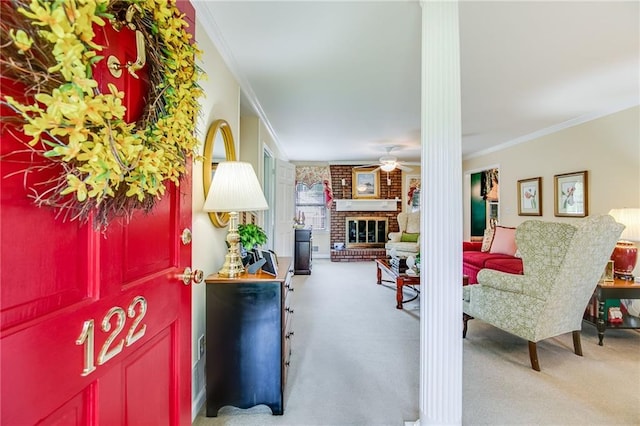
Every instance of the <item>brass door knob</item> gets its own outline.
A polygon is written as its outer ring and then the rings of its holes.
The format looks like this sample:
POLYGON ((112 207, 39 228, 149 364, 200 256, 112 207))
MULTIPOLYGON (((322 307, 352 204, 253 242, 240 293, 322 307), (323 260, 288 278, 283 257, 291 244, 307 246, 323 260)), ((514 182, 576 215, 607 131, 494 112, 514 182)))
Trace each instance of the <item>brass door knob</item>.
POLYGON ((183 273, 179 277, 185 285, 189 285, 192 282, 196 284, 203 282, 204 275, 202 270, 193 270, 189 267, 186 267, 183 273))

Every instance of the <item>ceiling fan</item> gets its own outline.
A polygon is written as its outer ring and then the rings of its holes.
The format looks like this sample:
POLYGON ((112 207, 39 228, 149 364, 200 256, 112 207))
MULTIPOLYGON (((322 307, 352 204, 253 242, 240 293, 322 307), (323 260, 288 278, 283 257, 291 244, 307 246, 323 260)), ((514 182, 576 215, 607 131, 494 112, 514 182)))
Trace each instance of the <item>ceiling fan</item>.
POLYGON ((379 158, 379 162, 355 167, 358 168, 364 168, 368 167, 377 166, 373 171, 380 169, 386 172, 390 172, 397 168, 401 170, 409 173, 412 169, 404 164, 400 161, 395 156, 391 155, 391 151, 396 147, 392 146, 386 148, 386 154, 379 158))

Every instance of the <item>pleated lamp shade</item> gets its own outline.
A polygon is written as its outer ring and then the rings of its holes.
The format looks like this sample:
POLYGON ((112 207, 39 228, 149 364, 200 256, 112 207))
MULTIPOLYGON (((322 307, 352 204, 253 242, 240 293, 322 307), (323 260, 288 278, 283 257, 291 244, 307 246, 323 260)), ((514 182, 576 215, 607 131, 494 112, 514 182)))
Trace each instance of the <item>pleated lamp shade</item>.
POLYGON ((215 171, 209 191, 207 195, 203 209, 204 211, 225 212, 258 211, 268 209, 268 205, 263 193, 262 189, 251 164, 246 162, 232 161, 228 161, 219 163, 215 171))
POLYGON ((613 216, 616 221, 626 226, 620 237, 621 240, 630 241, 640 241, 640 208, 623 208, 621 209, 612 209, 609 213, 609 215, 613 216))

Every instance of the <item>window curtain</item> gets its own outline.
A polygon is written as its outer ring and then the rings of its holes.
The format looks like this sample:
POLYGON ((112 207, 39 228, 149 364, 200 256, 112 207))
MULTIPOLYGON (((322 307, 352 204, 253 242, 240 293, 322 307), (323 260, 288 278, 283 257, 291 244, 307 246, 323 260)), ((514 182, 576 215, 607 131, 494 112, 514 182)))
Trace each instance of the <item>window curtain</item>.
POLYGON ((324 187, 325 201, 327 208, 331 208, 333 197, 331 182, 330 166, 296 166, 296 184, 304 184, 309 188, 316 184, 323 184, 324 187))

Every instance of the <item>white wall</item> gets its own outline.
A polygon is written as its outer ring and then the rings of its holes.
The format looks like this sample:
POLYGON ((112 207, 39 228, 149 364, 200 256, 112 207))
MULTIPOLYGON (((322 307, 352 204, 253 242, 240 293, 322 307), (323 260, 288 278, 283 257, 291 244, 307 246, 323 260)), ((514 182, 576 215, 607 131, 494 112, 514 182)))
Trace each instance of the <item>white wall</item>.
MULTIPOLYGON (((492 153, 463 161, 463 173, 497 167, 500 171, 500 223, 507 226, 515 226, 528 219, 537 219, 549 221, 569 221, 577 219, 554 216, 554 175, 585 170, 589 173, 588 181, 589 215, 606 214, 611 208, 640 207, 640 106, 632 108, 492 153), (542 176, 542 201, 543 213, 542 217, 517 216, 517 180, 542 176)), ((466 221, 470 217, 468 201, 466 202, 464 216, 466 221)), ((468 188, 463 189, 465 200, 468 199, 468 188)), ((468 226, 464 238, 469 239, 468 226)))
POLYGON ((615 207, 640 207, 640 107, 635 107, 486 155, 463 161, 463 174, 475 170, 482 170, 495 166, 500 168, 500 220, 503 225, 515 226, 531 217, 517 216, 517 180, 541 176, 542 182, 543 220, 565 221, 572 219, 554 217, 554 175, 576 171, 589 170, 589 214, 603 214, 615 207))
POLYGON ((284 156, 279 147, 273 139, 264 123, 256 116, 247 116, 243 115, 240 119, 241 138, 240 143, 240 160, 248 162, 253 165, 259 180, 263 185, 263 154, 265 147, 271 152, 274 158, 285 160, 284 156))
MULTIPOLYGON (((201 99, 201 112, 196 127, 201 143, 198 154, 202 154, 204 139, 210 125, 217 119, 225 119, 229 124, 234 136, 236 155, 239 151, 239 121, 240 87, 203 29, 203 23, 197 18, 196 27, 196 39, 199 47, 203 54, 200 65, 207 75, 200 83, 206 96, 201 99)), ((225 242, 227 228, 215 228, 211 222, 207 213, 202 210, 205 197, 202 180, 202 161, 195 161, 193 166, 192 229, 193 234, 192 251, 192 268, 202 270, 206 276, 217 271, 222 265, 227 248, 225 242)), ((192 285, 192 385, 193 417, 205 400, 204 385, 204 357, 198 361, 198 340, 205 332, 205 287, 204 283, 192 285)))

